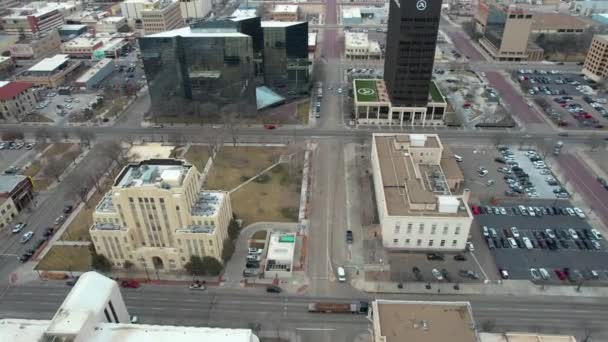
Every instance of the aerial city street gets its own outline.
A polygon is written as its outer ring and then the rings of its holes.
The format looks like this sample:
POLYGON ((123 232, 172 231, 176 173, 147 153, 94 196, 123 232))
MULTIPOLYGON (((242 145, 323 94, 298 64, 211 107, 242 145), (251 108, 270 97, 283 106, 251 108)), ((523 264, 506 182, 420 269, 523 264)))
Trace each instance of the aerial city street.
POLYGON ((35 1, 8 0, 0 8, 0 341, 242 341, 415 342, 608 341, 608 1, 418 0, 359 1, 123 0, 73 0, 35 1))

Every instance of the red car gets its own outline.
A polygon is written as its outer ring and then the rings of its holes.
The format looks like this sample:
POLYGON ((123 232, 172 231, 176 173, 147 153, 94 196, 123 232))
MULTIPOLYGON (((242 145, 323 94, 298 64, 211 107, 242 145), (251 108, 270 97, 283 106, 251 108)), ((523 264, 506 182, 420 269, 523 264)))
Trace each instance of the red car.
POLYGON ((123 280, 121 283, 121 287, 126 288, 138 288, 139 286, 139 285, 138 281, 134 280, 123 280))
POLYGON ((480 210, 478 206, 474 205, 471 205, 471 209, 473 214, 475 215, 479 215, 480 214, 480 210))
POLYGON ((466 108, 464 109, 469 108, 471 107, 471 104, 467 102, 463 104, 463 108, 466 108))
POLYGON ((566 279, 566 275, 563 271, 559 269, 555 269, 554 271, 559 280, 563 280, 562 281, 566 279))
POLYGON ((272 124, 264 124, 264 128, 267 129, 272 130, 276 128, 276 126, 272 124))

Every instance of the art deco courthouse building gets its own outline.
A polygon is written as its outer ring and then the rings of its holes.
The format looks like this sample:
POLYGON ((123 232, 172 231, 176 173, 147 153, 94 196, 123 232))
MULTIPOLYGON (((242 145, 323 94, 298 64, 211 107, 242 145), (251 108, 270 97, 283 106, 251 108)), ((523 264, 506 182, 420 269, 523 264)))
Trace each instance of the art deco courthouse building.
POLYGON ((390 1, 384 78, 389 96, 393 106, 408 107, 426 107, 429 96, 429 87, 432 74, 436 43, 438 31, 442 0, 392 0, 390 1))
POLYGON ((191 256, 211 256, 221 261, 222 243, 227 237, 227 227, 232 217, 232 212, 229 195, 225 192, 200 190, 201 176, 196 167, 175 159, 151 159, 127 165, 120 173, 111 188, 97 206, 93 214, 93 224, 89 231, 97 252, 106 256, 114 266, 121 267, 127 260, 140 269, 174 270, 181 269, 191 256))

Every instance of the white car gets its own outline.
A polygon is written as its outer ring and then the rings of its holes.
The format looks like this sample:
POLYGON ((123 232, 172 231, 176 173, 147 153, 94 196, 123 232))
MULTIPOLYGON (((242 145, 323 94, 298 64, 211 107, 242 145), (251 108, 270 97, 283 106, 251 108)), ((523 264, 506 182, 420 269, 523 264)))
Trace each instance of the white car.
POLYGON ((601 240, 603 238, 602 234, 596 229, 591 229, 591 231, 592 235, 596 238, 594 239, 601 240))
POLYGON ((22 236, 21 243, 24 244, 31 240, 34 234, 32 231, 29 231, 22 236))
POLYGON ((514 238, 519 238, 520 236, 518 229, 515 227, 511 227, 511 232, 514 238))
POLYGON ((499 209, 501 214, 503 215, 507 215, 506 209, 504 207, 500 207, 499 209))
POLYGON ((260 261, 261 258, 260 255, 254 255, 250 254, 247 256, 247 260, 250 261, 260 261))
POLYGON ((569 208, 565 208, 565 209, 570 216, 575 216, 576 214, 573 209, 568 207, 569 208))
POLYGON ((511 237, 507 238, 507 239, 511 248, 518 248, 518 246, 514 238, 511 237))
POLYGON ((483 226, 482 228, 482 232, 484 237, 489 237, 489 231, 487 226, 483 226))
POLYGON ((262 253, 262 249, 257 248, 253 247, 249 247, 248 250, 248 254, 255 255, 260 254, 262 253))
POLYGON ((545 232, 549 238, 553 239, 556 238, 556 237, 552 229, 547 228, 545 231, 545 232))
POLYGON ((574 208, 573 209, 573 210, 578 217, 582 219, 586 217, 586 216, 582 210, 580 208, 576 207, 574 208))
POLYGON ((12 230, 12 233, 18 233, 26 227, 27 225, 26 223, 22 223, 20 222, 16 224, 12 230))
POLYGON ((544 268, 538 268, 539 272, 543 280, 549 280, 550 276, 550 273, 544 268))
POLYGON ((444 279, 440 271, 435 268, 432 269, 432 274, 437 280, 442 281, 444 279))
POLYGON ((570 228, 568 230, 569 235, 574 239, 578 239, 579 237, 577 233, 574 229, 570 228))
POLYGON ((533 246, 529 238, 527 237, 523 237, 522 239, 527 249, 533 249, 533 246))
POLYGON ((537 269, 533 268, 531 268, 530 271, 531 276, 533 280, 540 280, 541 278, 541 276, 537 269))

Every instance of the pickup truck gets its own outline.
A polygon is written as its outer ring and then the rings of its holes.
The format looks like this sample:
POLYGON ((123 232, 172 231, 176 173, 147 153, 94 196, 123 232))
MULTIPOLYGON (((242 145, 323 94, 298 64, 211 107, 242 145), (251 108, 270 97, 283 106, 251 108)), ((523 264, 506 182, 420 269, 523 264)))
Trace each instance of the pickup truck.
POLYGON ((369 307, 369 303, 364 301, 356 303, 340 303, 322 302, 310 303, 308 307, 308 312, 327 313, 342 313, 363 314, 367 314, 369 307))

